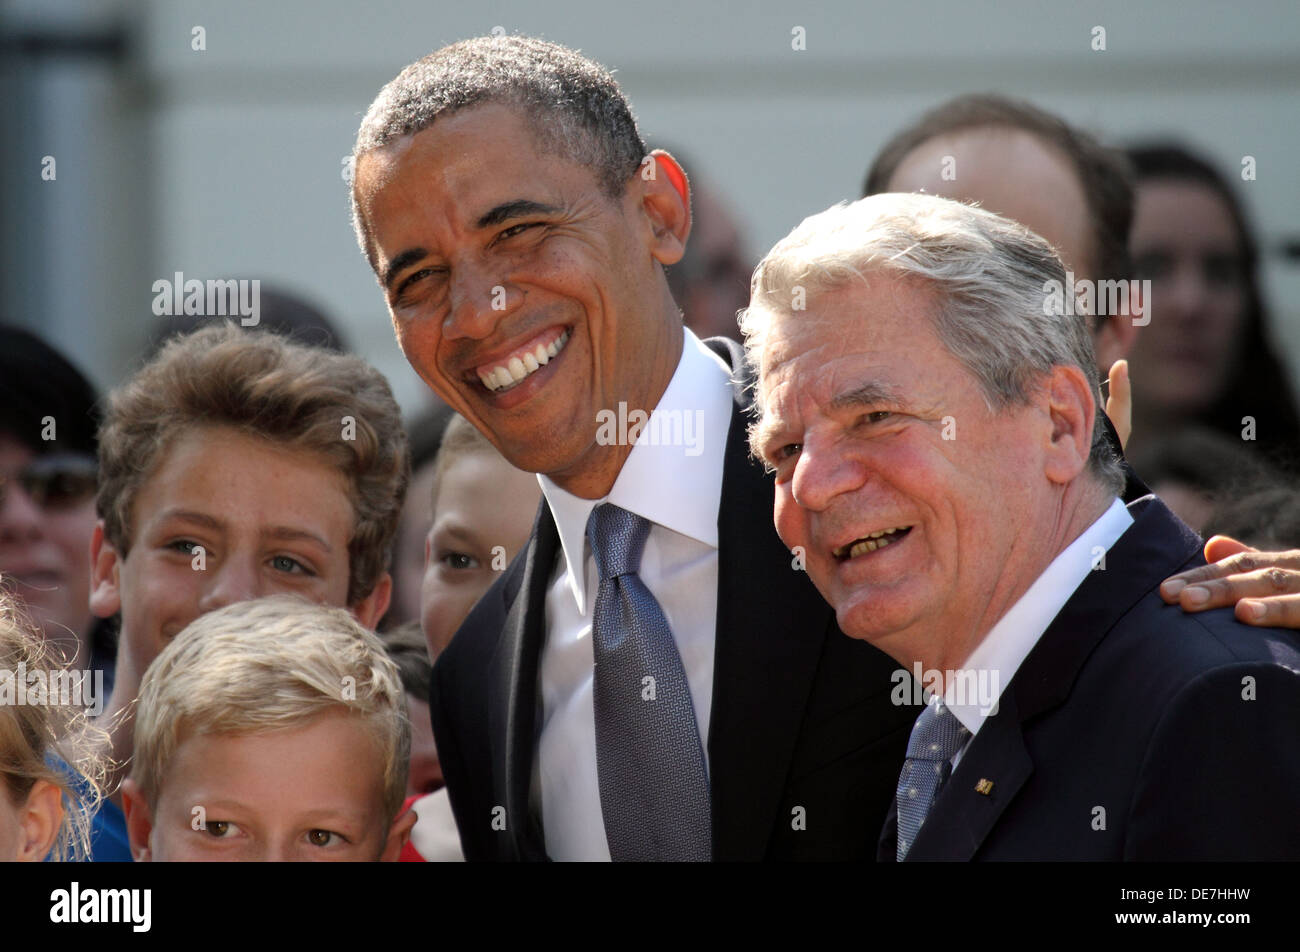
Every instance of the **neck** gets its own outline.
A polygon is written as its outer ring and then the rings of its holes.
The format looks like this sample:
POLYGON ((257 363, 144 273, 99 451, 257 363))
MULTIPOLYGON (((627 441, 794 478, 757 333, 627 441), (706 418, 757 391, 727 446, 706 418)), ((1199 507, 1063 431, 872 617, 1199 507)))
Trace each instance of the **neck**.
MULTIPOLYGON (((618 399, 630 410, 643 408, 647 416, 657 407, 678 368, 684 354, 684 329, 679 316, 674 309, 673 320, 666 325, 669 333, 659 335, 645 353, 642 366, 650 369, 631 382, 631 393, 618 399)), ((556 485, 575 496, 585 499, 599 499, 609 495, 634 445, 632 440, 605 445, 593 441, 588 451, 575 465, 562 472, 547 474, 556 485)))
POLYGON ((953 605, 942 617, 924 625, 924 630, 911 633, 905 641, 908 657, 897 659, 908 665, 918 661, 925 669, 943 672, 943 687, 947 687, 948 673, 960 670, 994 627, 1024 595, 1054 560, 1105 513, 1115 496, 1084 474, 1055 494, 1050 506, 1038 509, 1039 516, 1021 520, 1014 537, 1015 543, 1005 555, 1004 568, 990 592, 974 604, 953 605))

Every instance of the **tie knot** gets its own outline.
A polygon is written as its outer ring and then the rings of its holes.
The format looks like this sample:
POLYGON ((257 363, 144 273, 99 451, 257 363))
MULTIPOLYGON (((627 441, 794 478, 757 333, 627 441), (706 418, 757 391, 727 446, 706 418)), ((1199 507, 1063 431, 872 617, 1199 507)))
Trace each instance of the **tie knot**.
POLYGON ((943 762, 949 761, 969 738, 969 732, 941 701, 927 706, 917 720, 910 737, 906 757, 911 760, 921 760, 943 762))
POLYGON ((607 579, 638 572, 643 549, 651 527, 649 521, 638 515, 606 502, 594 508, 588 521, 587 534, 600 577, 607 579))

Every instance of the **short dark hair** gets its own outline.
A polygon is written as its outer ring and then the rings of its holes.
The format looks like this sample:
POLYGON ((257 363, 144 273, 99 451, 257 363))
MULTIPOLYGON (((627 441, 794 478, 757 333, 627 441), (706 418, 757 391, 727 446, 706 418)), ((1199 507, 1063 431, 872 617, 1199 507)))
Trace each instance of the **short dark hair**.
MULTIPOLYGON (((524 36, 491 36, 469 39, 442 48, 407 66, 379 92, 361 123, 352 155, 354 164, 364 154, 430 127, 438 116, 485 103, 512 105, 524 111, 545 147, 591 169, 607 196, 617 199, 647 152, 628 103, 608 69, 564 46, 524 36)), ((359 244, 374 268, 375 257, 368 224, 362 215, 353 184, 352 214, 359 244)))
POLYGON ((1090 135, 1030 103, 994 94, 970 94, 951 99, 928 112, 915 123, 898 132, 882 149, 866 175, 863 196, 883 192, 903 159, 917 147, 935 137, 977 127, 1005 127, 1025 132, 1060 150, 1073 165, 1087 205, 1092 232, 1091 249, 1098 272, 1093 279, 1127 279, 1132 271, 1127 249, 1134 208, 1132 176, 1128 161, 1121 151, 1104 146, 1090 135))
POLYGON ((58 351, 27 330, 9 325, 0 325, 0 431, 21 443, 36 456, 56 452, 95 456, 97 449, 96 433, 100 418, 99 397, 89 380, 58 351), (52 419, 55 425, 52 433, 45 423, 52 419))

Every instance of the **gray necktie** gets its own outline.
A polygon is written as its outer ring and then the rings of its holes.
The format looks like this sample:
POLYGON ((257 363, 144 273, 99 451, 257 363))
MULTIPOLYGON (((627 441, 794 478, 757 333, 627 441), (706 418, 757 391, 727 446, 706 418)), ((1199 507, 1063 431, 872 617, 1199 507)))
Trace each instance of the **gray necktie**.
POLYGON ((902 861, 915 840, 939 790, 951 771, 950 760, 970 737, 970 733, 943 703, 939 701, 928 705, 916 721, 910 736, 905 763, 901 773, 896 795, 898 816, 897 861, 902 861))
POLYGON ((672 633, 660 605, 637 574, 651 523, 637 515, 607 503, 594 508, 586 528, 600 578, 593 614, 594 698, 597 763, 602 811, 611 858, 616 861, 707 861, 711 859, 711 816, 708 777, 689 687, 672 633))

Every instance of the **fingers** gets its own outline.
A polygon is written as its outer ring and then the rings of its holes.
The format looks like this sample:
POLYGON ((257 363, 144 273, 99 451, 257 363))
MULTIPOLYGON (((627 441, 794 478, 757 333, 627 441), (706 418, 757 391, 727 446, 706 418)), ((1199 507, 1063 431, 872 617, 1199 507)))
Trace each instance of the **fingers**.
POLYGON ((1266 626, 1300 627, 1300 553, 1249 553, 1234 556, 1214 565, 1180 574, 1165 581, 1161 587, 1161 595, 1167 603, 1179 605, 1184 611, 1193 612, 1235 605, 1236 618, 1244 622, 1266 626), (1258 559, 1274 560, 1272 564, 1250 570, 1258 559), (1207 574, 1207 569, 1225 572, 1221 577, 1214 577, 1207 574))
POLYGON ((1220 535, 1214 535, 1206 543, 1204 549, 1204 557, 1208 563, 1218 562, 1232 555, 1246 551, 1257 551, 1250 546, 1228 536, 1220 535))
POLYGON ((1283 595, 1264 599, 1247 599, 1237 603, 1235 613, 1237 619, 1245 623, 1260 626, 1300 629, 1300 595, 1283 595))
POLYGON ((1282 570, 1300 570, 1300 550, 1275 553, 1261 553, 1252 549, 1234 554, 1213 563, 1179 573, 1165 580, 1161 586, 1161 594, 1169 604, 1178 601, 1187 607, 1182 593, 1186 587, 1196 586, 1202 587, 1212 582, 1225 580, 1235 576, 1258 575, 1263 570, 1275 568, 1282 570))
POLYGON ((1108 393, 1106 405, 1106 413, 1114 426, 1119 437, 1122 449, 1126 447, 1131 432, 1132 398, 1127 360, 1117 360, 1111 366, 1108 375, 1108 393))

